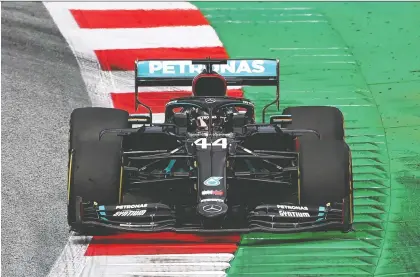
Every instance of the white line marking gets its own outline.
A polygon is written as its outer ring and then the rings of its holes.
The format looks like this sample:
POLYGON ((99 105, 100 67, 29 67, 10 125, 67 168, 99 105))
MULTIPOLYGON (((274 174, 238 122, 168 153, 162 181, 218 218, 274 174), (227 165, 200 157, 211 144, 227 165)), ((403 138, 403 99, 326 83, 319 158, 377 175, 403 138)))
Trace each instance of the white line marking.
MULTIPOLYGON (((326 17, 322 14, 315 14, 311 13, 299 14, 283 13, 280 13, 276 14, 260 14, 257 16, 264 17, 274 18, 279 17, 326 17)), ((228 18, 230 17, 224 14, 215 15, 209 14, 204 16, 207 18, 216 19, 218 19, 228 18)))
POLYGON ((327 61, 322 63, 335 64, 356 64, 356 62, 354 61, 327 61))
POLYGON ((346 50, 349 48, 347 47, 322 47, 318 48, 310 47, 291 47, 289 48, 269 48, 269 50, 346 50))
POLYGON ((215 7, 213 8, 202 8, 199 10, 230 10, 234 11, 249 10, 311 10, 315 8, 307 7, 298 7, 280 8, 234 8, 230 7, 226 8, 215 7))
POLYGON ((306 55, 302 55, 298 54, 300 55, 293 55, 291 56, 300 57, 334 57, 349 56, 353 56, 350 54, 316 54, 306 55))
POLYGON ((280 21, 270 20, 265 21, 261 20, 257 21, 250 20, 246 21, 240 20, 216 20, 218 21, 213 21, 213 23, 221 23, 242 24, 250 24, 254 23, 265 24, 270 23, 268 24, 287 23, 324 23, 329 21, 323 20, 278 20, 280 21))

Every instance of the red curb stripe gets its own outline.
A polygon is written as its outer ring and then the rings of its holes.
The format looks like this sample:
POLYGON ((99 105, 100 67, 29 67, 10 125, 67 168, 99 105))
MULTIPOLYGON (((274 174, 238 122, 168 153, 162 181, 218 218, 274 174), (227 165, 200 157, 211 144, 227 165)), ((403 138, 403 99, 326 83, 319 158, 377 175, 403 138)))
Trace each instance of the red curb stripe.
POLYGON ((162 233, 139 234, 135 233, 120 234, 109 236, 94 236, 91 241, 88 248, 85 253, 85 256, 118 255, 141 255, 164 254, 187 254, 210 253, 234 253, 240 240, 240 235, 207 235, 185 234, 179 234, 168 232, 162 233))
POLYGON ((111 70, 125 70, 130 71, 134 70, 134 62, 137 58, 138 60, 155 59, 200 59, 209 57, 222 59, 229 58, 224 47, 201 47, 199 48, 161 48, 139 49, 128 49, 106 50, 95 50, 95 53, 99 61, 102 70, 110 71, 111 70))
POLYGON ((227 253, 234 253, 237 248, 237 244, 166 244, 168 243, 162 244, 94 244, 90 243, 88 248, 85 253, 85 256, 124 255, 142 255, 165 254, 182 254, 227 253))
POLYGON ((175 10, 70 10, 80 28, 96 29, 99 28, 144 28, 163 27, 186 26, 193 26, 208 25, 209 23, 199 10, 187 10, 177 9, 175 10))
MULTIPOLYGON (((165 110, 165 106, 167 102, 174 98, 191 96, 192 92, 190 91, 162 91, 160 92, 143 92, 139 93, 139 98, 141 102, 151 107, 153 113, 163 113, 165 110)), ((125 93, 111 93, 111 98, 113 102, 113 106, 118 109, 122 109, 127 111, 130 113, 147 113, 148 111, 144 108, 140 107, 138 111, 134 111, 134 92, 129 92, 125 93)), ((228 96, 235 97, 243 97, 243 91, 240 89, 229 89, 228 92, 228 96)))

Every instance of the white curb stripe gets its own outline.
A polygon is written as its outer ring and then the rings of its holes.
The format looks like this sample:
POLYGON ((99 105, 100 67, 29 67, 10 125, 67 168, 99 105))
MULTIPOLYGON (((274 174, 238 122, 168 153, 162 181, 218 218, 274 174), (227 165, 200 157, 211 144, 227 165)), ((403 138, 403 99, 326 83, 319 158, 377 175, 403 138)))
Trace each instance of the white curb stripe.
POLYGON ((46 277, 76 277, 80 275, 84 268, 87 262, 87 260, 84 255, 87 249, 92 237, 76 237, 71 234, 68 241, 59 257, 54 264, 49 273, 46 277))
POLYGON ((51 6, 55 6, 61 9, 70 10, 68 9, 81 10, 170 10, 174 9, 191 10, 197 10, 197 8, 193 5, 188 2, 124 2, 108 2, 105 4, 102 2, 63 2, 43 2, 51 6))
POLYGON ((135 272, 140 275, 144 272, 152 273, 156 276, 160 273, 171 272, 171 273, 175 272, 208 271, 223 271, 229 268, 230 264, 225 262, 223 263, 207 263, 200 262, 196 263, 154 263, 144 264, 140 263, 136 264, 112 264, 100 265, 92 264, 88 263, 85 267, 80 277, 105 276, 114 276, 117 274, 126 274, 131 272, 135 272))
POLYGON ((229 253, 222 253, 218 254, 170 254, 148 255, 135 255, 113 256, 89 256, 88 258, 90 263, 101 265, 108 264, 137 264, 141 263, 143 264, 152 263, 157 264, 173 262, 176 263, 183 263, 214 262, 223 263, 230 262, 234 257, 234 255, 229 253))
POLYGON ((69 30, 68 37, 72 41, 79 41, 77 51, 88 53, 91 49, 98 50, 125 49, 160 48, 188 48, 209 47, 222 46, 222 44, 213 28, 208 26, 194 26, 168 27, 146 28, 131 28, 109 29, 87 29, 69 30))

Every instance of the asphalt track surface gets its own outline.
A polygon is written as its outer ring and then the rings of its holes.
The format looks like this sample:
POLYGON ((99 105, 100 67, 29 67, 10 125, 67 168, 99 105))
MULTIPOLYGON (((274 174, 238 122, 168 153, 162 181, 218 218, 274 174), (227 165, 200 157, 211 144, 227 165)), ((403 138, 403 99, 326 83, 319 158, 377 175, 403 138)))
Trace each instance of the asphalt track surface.
POLYGON ((2 276, 45 276, 65 245, 69 235, 66 220, 66 185, 68 130, 68 121, 71 111, 75 108, 91 105, 73 54, 49 15, 42 3, 18 2, 2 2, 1 6, 2 40, 2 85, 1 98, 2 120, 2 236, 2 276))
MULTIPOLYGON (((351 143, 360 161, 371 160, 380 164, 371 171, 363 164, 359 164, 357 194, 360 213, 356 217, 363 229, 348 239, 320 240, 299 247, 295 244, 281 243, 272 246, 256 247, 240 246, 229 276, 253 275, 263 272, 307 272, 327 274, 340 262, 341 272, 382 275, 407 273, 418 274, 418 202, 418 181, 418 146, 411 139, 418 137, 418 76, 418 58, 409 53, 415 53, 418 35, 412 28, 417 21, 410 19, 408 10, 414 15, 417 7, 380 7, 366 6, 364 12, 353 15, 347 3, 339 3, 326 12, 329 16, 318 29, 306 29, 308 36, 302 37, 301 23, 290 29, 281 27, 274 37, 270 32, 257 46, 253 44, 254 37, 245 34, 253 33, 264 34, 267 26, 259 23, 253 28, 249 24, 245 33, 239 30, 242 26, 226 22, 222 19, 265 22, 267 13, 261 14, 260 9, 266 9, 277 3, 255 3, 255 9, 248 7, 251 13, 232 13, 225 5, 225 14, 211 6, 208 10, 216 13, 212 23, 232 56, 252 56, 256 53, 266 53, 268 58, 276 54, 267 47, 297 47, 318 46, 329 47, 339 45, 340 57, 347 57, 343 66, 349 73, 345 79, 349 88, 342 86, 341 71, 321 75, 331 79, 313 78, 304 65, 299 68, 291 65, 290 55, 282 54, 286 76, 282 95, 283 103, 295 105, 308 100, 302 85, 318 91, 314 101, 322 100, 322 104, 342 105, 351 98, 351 105, 344 105, 351 132, 356 135, 351 143), (310 249, 321 249, 324 254, 314 267, 310 249), (330 94, 331 84, 339 87, 345 94, 330 94), (292 248, 300 255, 278 260, 281 255, 289 256, 292 248), (375 183, 372 188, 366 186, 364 177, 375 183), (342 249, 341 255, 337 255, 329 249, 342 249), (270 263, 272 267, 260 266, 258 261, 270 263), (367 200, 379 199, 377 207, 367 200), (359 140, 359 132, 369 137, 359 140), (248 264, 251 257, 253 265, 248 264)), ((65 189, 67 124, 70 111, 77 106, 90 105, 73 56, 41 4, 22 3, 2 4, 3 44, 2 63, 3 99, 3 126, 4 160, 3 181, 3 231, 2 268, 5 276, 44 276, 65 243, 67 236, 65 221, 65 189)), ((330 67, 311 60, 315 70, 330 67)), ((256 239, 252 235, 245 237, 244 242, 256 239)), ((249 97, 261 99, 259 93, 249 97)), ((276 236, 266 236, 276 242, 276 236)), ((225 3, 230 7, 237 4, 225 3)), ((301 53, 304 58, 309 53, 301 53)))

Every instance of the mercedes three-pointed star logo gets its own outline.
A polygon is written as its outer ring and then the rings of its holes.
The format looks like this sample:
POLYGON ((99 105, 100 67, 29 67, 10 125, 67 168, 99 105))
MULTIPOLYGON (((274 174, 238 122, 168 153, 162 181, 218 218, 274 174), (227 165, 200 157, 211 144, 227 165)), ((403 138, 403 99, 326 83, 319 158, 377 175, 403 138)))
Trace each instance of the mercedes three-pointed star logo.
POLYGON ((211 205, 207 205, 203 206, 203 211, 210 213, 217 213, 222 211, 222 207, 218 205, 212 204, 211 205))
POLYGON ((207 103, 214 103, 217 101, 213 98, 206 98, 205 101, 207 103))

